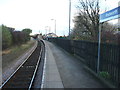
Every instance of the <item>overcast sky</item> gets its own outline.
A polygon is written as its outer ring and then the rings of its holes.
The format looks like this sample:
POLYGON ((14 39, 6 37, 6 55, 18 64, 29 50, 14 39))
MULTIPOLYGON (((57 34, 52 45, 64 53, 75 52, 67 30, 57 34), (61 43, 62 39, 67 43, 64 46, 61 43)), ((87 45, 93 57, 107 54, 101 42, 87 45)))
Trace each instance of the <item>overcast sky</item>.
MULTIPOLYGON (((45 28, 45 26, 50 26, 51 28, 50 32, 54 32, 54 20, 50 20, 52 19, 56 19, 56 25, 57 25, 56 29, 57 35, 68 35, 68 28, 69 4, 69 0, 0 0, 0 12, 1 10, 0 17, 0 24, 3 24, 7 26, 15 28, 17 30, 21 30, 25 28, 31 28, 33 31, 33 33, 38 33, 39 31, 43 33, 43 34, 46 33, 45 28)), ((107 10, 109 10, 113 8, 117 7, 118 3, 119 0, 106 0, 106 3, 105 0, 100 0, 102 8, 104 8, 104 6, 107 6, 107 10)), ((71 0, 72 2, 72 14, 71 16, 73 20, 74 14, 76 13, 76 9, 77 1, 79 0, 71 0)), ((71 27, 73 27, 73 23, 71 23, 71 27)), ((104 12, 104 11, 105 10, 101 11, 104 12)))

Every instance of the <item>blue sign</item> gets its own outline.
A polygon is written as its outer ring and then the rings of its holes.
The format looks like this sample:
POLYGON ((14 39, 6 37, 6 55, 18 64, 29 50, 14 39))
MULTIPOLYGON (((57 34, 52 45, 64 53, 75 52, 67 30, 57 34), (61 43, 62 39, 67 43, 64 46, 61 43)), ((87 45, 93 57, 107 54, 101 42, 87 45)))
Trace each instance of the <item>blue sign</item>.
POLYGON ((103 22, 108 21, 114 19, 120 18, 120 6, 116 8, 106 12, 102 14, 100 14, 100 22, 103 22))

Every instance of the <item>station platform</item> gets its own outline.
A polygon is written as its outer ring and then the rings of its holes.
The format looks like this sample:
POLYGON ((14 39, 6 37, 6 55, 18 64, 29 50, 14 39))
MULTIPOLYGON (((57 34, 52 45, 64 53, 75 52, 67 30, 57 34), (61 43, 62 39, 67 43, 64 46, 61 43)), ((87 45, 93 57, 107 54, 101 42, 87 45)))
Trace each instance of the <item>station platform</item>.
POLYGON ((45 57, 43 78, 42 84, 42 88, 106 88, 105 85, 104 85, 100 82, 92 75, 85 70, 84 68, 84 64, 78 59, 74 57, 59 47, 50 42, 46 41, 44 41, 45 43, 46 52, 45 57))

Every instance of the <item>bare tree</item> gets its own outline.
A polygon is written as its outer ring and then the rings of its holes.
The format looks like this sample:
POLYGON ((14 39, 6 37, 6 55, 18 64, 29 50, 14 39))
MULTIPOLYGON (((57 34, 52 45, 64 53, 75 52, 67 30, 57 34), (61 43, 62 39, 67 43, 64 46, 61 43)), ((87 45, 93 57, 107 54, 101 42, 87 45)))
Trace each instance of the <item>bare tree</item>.
POLYGON ((99 4, 99 0, 79 0, 79 5, 76 7, 79 8, 79 12, 78 16, 76 16, 74 20, 75 26, 74 30, 75 29, 79 29, 82 33, 83 32, 84 35, 86 33, 88 37, 90 37, 94 40, 96 41, 98 36, 99 26, 99 10, 100 12, 99 4))

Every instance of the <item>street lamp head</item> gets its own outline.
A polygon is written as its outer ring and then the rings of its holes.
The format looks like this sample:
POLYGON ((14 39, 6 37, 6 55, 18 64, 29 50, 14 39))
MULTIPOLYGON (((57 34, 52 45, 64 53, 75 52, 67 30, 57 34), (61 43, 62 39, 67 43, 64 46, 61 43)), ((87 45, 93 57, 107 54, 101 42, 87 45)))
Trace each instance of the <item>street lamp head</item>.
POLYGON ((53 20, 55 19, 50 19, 53 20))
POLYGON ((56 19, 52 19, 50 20, 54 20, 55 24, 55 35, 56 33, 56 19))

